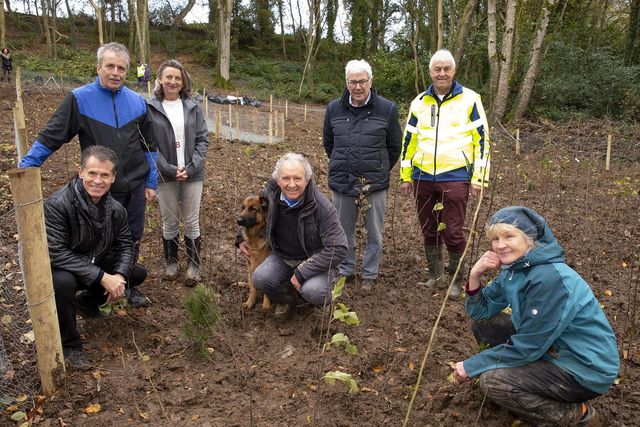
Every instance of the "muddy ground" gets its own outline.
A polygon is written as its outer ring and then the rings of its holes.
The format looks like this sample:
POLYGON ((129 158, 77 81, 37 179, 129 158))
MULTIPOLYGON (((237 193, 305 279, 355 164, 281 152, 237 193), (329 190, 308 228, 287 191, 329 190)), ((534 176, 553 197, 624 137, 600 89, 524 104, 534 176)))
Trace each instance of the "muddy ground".
MULTIPOLYGON (((318 426, 402 425, 427 346, 443 301, 444 289, 429 290, 415 285, 427 275, 413 201, 400 196, 395 181, 389 192, 384 251, 379 280, 371 293, 363 292, 358 283, 349 285, 340 300, 358 314, 360 326, 331 323, 330 332, 345 332, 360 351, 353 357, 336 348, 320 351, 327 340, 328 311, 301 306, 286 324, 275 323, 270 313, 240 310, 247 291, 239 283, 246 281, 246 264, 234 248, 235 218, 242 198, 259 190, 268 179, 276 159, 286 151, 299 151, 310 158, 318 185, 326 191, 327 163, 321 142, 322 116, 316 113, 305 122, 300 114, 292 114, 287 121, 286 142, 269 147, 211 138, 201 216, 204 254, 202 283, 212 290, 221 318, 212 337, 205 344, 208 359, 182 335, 182 328, 188 317, 182 301, 193 289, 162 278, 161 222, 157 202, 150 205, 142 250, 143 263, 152 273, 141 289, 153 303, 146 309, 131 309, 99 319, 79 320, 87 354, 96 367, 92 372, 70 371, 58 394, 44 401, 38 426, 185 425, 218 426, 318 426), (325 371, 346 371, 356 380, 361 392, 350 395, 343 384, 330 385, 321 380, 325 371), (101 411, 88 415, 85 408, 99 402, 101 411)), ((624 359, 618 385, 594 403, 610 426, 640 426, 640 383, 637 296, 640 243, 639 215, 640 163, 639 128, 615 123, 590 121, 559 126, 548 122, 521 125, 522 152, 519 158, 514 155, 514 141, 501 129, 494 130, 492 184, 483 196, 478 218, 479 229, 492 211, 513 203, 530 206, 545 216, 566 251, 568 262, 590 283, 617 335, 624 359), (611 171, 605 171, 606 133, 613 132, 611 171)), ((485 425, 490 426, 529 425, 489 402, 482 403, 483 397, 474 381, 459 385, 448 383, 449 362, 462 360, 476 351, 462 301, 448 301, 439 322, 408 425, 423 426, 485 425)), ((63 91, 27 85, 23 96, 30 142, 62 99, 63 91)), ((46 196, 64 184, 76 166, 79 149, 74 141, 52 156, 43 166, 43 191, 46 196)), ((14 166, 11 112, 15 94, 13 87, 1 86, 2 172, 14 166)), ((2 247, 15 248, 15 227, 7 179, 1 179, 2 247)), ((485 239, 473 237, 470 259, 488 247, 485 239)), ((5 271, 14 270, 15 250, 2 259, 5 271)), ((469 202, 467 226, 470 230, 478 199, 469 202)), ((15 425, 6 411, 1 415, 0 425, 15 425)))

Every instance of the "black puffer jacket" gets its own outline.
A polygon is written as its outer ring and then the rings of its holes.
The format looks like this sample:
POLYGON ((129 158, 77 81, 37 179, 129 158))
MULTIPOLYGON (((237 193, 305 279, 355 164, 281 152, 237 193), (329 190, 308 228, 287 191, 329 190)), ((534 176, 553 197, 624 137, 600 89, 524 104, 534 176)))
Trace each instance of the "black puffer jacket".
POLYGON ((327 106, 323 131, 323 142, 329 161, 329 174, 328 183, 331 190, 351 196, 357 196, 362 189, 361 178, 370 186, 369 193, 389 188, 389 174, 400 156, 402 132, 398 119, 398 108, 395 103, 377 95, 376 91, 372 88, 369 102, 364 107, 354 107, 349 104, 349 93, 346 89, 342 97, 333 101, 327 106))
MULTIPOLYGON (((111 217, 106 219, 103 228, 104 235, 103 239, 97 239, 93 225, 89 217, 86 203, 76 188, 77 178, 53 194, 44 203, 45 221, 50 259, 52 268, 68 271, 75 275, 78 280, 88 286, 96 284, 102 277, 104 272, 99 266, 107 255, 115 257, 115 263, 110 274, 121 273, 127 280, 131 269, 133 258, 133 247, 128 226, 126 209, 116 201, 112 199, 113 207, 111 217), (95 246, 98 240, 102 243, 100 247, 95 246)), ((108 194, 102 197, 112 197, 108 194)))
MULTIPOLYGON (((315 185, 311 180, 305 189, 304 200, 299 217, 297 231, 296 231, 307 258, 296 267, 295 272, 301 283, 308 279, 338 266, 346 258, 348 249, 346 236, 340 223, 334 206, 320 190, 315 185)), ((267 235, 267 241, 272 248, 277 248, 278 246, 274 239, 273 229, 277 218, 277 209, 272 208, 280 198, 281 191, 276 181, 271 179, 260 194, 269 200, 266 231, 267 235)))
MULTIPOLYGON (((192 98, 182 99, 184 113, 185 151, 185 169, 190 181, 203 181, 205 176, 205 162, 209 143, 207 125, 202 110, 192 98)), ((152 134, 159 151, 157 162, 157 167, 164 181, 175 181, 177 169, 177 157, 175 137, 174 131, 160 100, 155 97, 148 101, 148 119, 151 125, 152 134)))

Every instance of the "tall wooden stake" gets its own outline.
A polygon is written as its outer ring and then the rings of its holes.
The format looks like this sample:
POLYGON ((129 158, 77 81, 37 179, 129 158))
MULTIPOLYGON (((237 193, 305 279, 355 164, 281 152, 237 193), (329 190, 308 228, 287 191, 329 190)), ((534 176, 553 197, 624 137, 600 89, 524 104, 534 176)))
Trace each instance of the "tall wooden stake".
POLYGON ((610 169, 610 161, 611 153, 612 139, 612 135, 610 134, 608 134, 607 143, 606 161, 606 165, 605 168, 608 172, 610 169))
POLYGON ((278 113, 276 110, 274 113, 273 111, 274 121, 274 136, 277 138, 279 135, 279 126, 278 113))
POLYGON ((228 126, 231 127, 232 127, 232 104, 228 104, 228 126))
POLYGON ((273 113, 273 95, 271 94, 270 93, 269 109, 270 114, 272 111, 273 113))
POLYGON ((216 117, 216 121, 215 136, 219 138, 221 134, 221 121, 222 123, 221 116, 221 110, 220 106, 216 103, 215 110, 216 117))
POLYGON ((283 117, 288 118, 288 100, 285 100, 285 116, 283 117))
POLYGON ((20 260, 35 340, 38 368, 44 393, 49 396, 55 393, 54 375, 55 371, 64 372, 64 362, 54 294, 45 227, 40 174, 40 168, 22 168, 9 170, 10 186, 14 201, 18 233, 22 248, 20 260))
POLYGON ((307 120, 307 104, 305 104, 304 107, 304 122, 308 121, 307 120))
POLYGON ((236 134, 236 140, 240 140, 241 131, 240 128, 239 113, 237 109, 236 108, 235 116, 236 134))
POLYGON ((28 151, 27 134, 24 114, 23 103, 20 98, 15 104, 16 105, 13 109, 14 123, 15 139, 18 161, 18 162, 26 155, 28 151))
POLYGON ((284 141, 285 138, 285 117, 281 117, 281 136, 284 141))
POLYGON ((21 87, 21 67, 17 67, 16 72, 15 82, 16 88, 16 98, 19 102, 21 99, 22 90, 21 87))
POLYGON ((269 114, 268 123, 268 143, 271 144, 273 143, 273 137, 272 139, 273 132, 273 128, 272 130, 273 124, 273 118, 272 114, 269 114))
POLYGON ((519 156, 520 154, 520 132, 518 127, 516 130, 516 156, 519 156))

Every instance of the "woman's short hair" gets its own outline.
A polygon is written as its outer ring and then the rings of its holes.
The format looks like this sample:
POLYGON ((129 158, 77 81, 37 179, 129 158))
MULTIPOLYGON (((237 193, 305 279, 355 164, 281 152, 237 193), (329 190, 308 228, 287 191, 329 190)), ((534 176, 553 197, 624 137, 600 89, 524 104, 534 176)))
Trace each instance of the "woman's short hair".
POLYGON ((118 161, 118 155, 111 149, 105 146, 99 145, 91 145, 84 149, 81 154, 80 166, 84 169, 86 166, 87 162, 90 157, 94 157, 101 162, 111 162, 113 165, 113 172, 115 173, 117 167, 118 161))
POLYGON ((97 51, 97 62, 98 66, 101 66, 103 61, 104 56, 107 51, 110 51, 114 53, 119 57, 125 60, 127 70, 129 69, 130 63, 130 58, 129 53, 127 49, 123 44, 116 42, 110 42, 100 47, 97 51))
POLYGON ((272 179, 278 180, 280 176, 280 172, 283 165, 284 164, 289 162, 301 164, 304 170, 305 178, 308 182, 312 178, 313 174, 312 168, 309 162, 303 155, 297 153, 289 152, 280 157, 277 162, 272 173, 272 179))
POLYGON ((372 79, 372 69, 369 63, 362 59, 360 60, 352 60, 347 63, 345 69, 345 78, 348 83, 350 73, 351 74, 366 73, 369 79, 372 79))
POLYGON ((158 69, 153 92, 156 98, 160 100, 164 100, 164 92, 160 81, 162 74, 166 68, 174 68, 180 70, 182 77, 183 86, 180 92, 180 97, 184 99, 190 97, 193 87, 193 83, 190 75, 181 63, 174 59, 170 59, 163 62, 158 69))
POLYGON ((455 59, 449 50, 445 49, 440 49, 433 54, 430 60, 429 69, 432 69, 434 62, 439 61, 446 61, 451 63, 454 70, 456 67, 455 59))
POLYGON ((514 225, 506 223, 498 223, 491 225, 487 225, 486 230, 486 235, 491 241, 500 234, 509 233, 516 233, 522 235, 524 237, 531 247, 533 247, 535 243, 532 237, 523 232, 523 231, 514 225))

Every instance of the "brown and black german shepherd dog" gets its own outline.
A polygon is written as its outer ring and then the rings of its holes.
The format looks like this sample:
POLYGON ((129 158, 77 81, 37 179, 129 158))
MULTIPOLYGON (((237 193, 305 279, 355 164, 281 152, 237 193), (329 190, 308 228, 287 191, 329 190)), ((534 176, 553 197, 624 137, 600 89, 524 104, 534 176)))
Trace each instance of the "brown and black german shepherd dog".
MULTIPOLYGON (((266 224, 268 204, 268 199, 258 196, 251 196, 244 199, 241 212, 237 219, 237 224, 243 228, 243 235, 250 248, 250 254, 248 270, 248 281, 249 295, 247 301, 242 305, 246 309, 252 309, 257 297, 257 292, 253 284, 252 275, 255 270, 271 253, 271 249, 266 240, 266 224)), ((262 310, 268 310, 271 308, 271 302, 265 293, 263 297, 262 310)))

